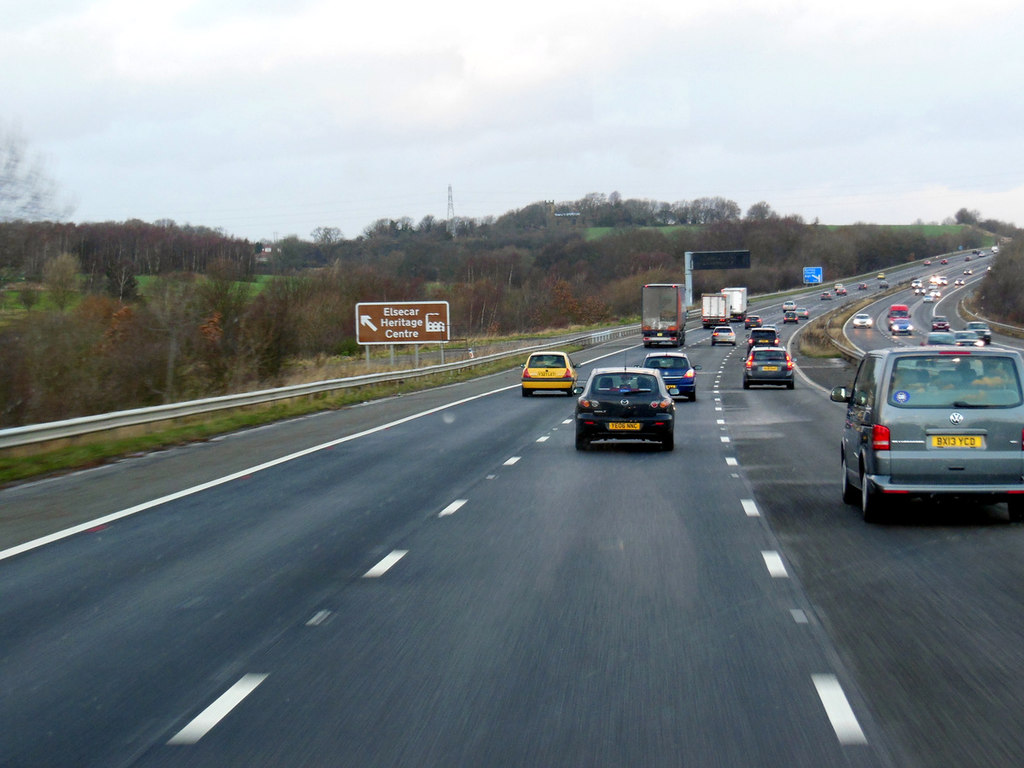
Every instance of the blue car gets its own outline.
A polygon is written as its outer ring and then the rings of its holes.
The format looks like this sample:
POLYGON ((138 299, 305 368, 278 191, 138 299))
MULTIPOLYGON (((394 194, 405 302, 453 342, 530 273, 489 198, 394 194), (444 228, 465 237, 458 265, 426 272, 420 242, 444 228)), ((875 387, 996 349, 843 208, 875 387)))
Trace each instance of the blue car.
POLYGON ((890 331, 893 336, 898 335, 911 335, 913 331, 913 326, 908 318, 898 318, 893 319, 890 324, 890 331))
POLYGON ((701 370, 701 365, 693 366, 685 353, 664 352, 648 354, 641 366, 645 368, 655 369, 659 371, 666 387, 676 387, 679 391, 673 398, 685 398, 691 401, 696 401, 696 371, 701 370))

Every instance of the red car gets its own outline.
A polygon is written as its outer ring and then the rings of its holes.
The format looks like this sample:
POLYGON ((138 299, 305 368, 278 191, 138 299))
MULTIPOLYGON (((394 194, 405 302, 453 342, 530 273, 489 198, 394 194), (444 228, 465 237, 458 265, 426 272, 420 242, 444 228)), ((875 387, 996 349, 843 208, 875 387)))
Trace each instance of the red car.
POLYGON ((931 331, 950 331, 950 325, 946 317, 942 316, 934 316, 931 323, 931 331))

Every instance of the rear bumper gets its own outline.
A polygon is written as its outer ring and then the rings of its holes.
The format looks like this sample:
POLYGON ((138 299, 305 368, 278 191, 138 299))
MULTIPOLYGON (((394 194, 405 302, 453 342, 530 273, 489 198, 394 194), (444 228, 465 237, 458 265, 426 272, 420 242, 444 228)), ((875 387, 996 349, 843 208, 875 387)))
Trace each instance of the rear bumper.
POLYGON ((535 378, 522 380, 522 389, 534 391, 554 390, 565 391, 571 391, 574 384, 573 380, 563 379, 538 379, 535 378))
POLYGON ((637 420, 640 424, 640 430, 617 430, 609 428, 608 423, 622 421, 624 419, 610 419, 596 418, 591 414, 581 414, 576 416, 576 434, 594 440, 660 440, 673 433, 673 428, 674 417, 669 413, 658 419, 637 420))
POLYGON ((1005 500, 1013 495, 1024 499, 1024 479, 1018 482, 1008 483, 925 484, 905 483, 896 483, 887 475, 865 475, 865 481, 869 487, 869 491, 876 491, 885 494, 915 496, 915 497, 964 496, 987 498, 994 501, 1005 500))

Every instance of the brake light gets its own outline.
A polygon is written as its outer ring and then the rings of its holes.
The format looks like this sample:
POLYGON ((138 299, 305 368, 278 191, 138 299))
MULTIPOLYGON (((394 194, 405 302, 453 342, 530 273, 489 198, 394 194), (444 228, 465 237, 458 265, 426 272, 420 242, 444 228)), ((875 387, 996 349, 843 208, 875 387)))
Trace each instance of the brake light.
POLYGON ((571 379, 572 375, 569 369, 565 369, 565 370, 562 375, 562 378, 571 379))
POLYGON ((662 409, 668 408, 672 402, 671 398, 659 401, 652 401, 649 406, 653 409, 663 408, 662 409))
POLYGON ((745 367, 750 370, 753 366, 753 355, 746 360, 745 367))
POLYGON ((875 424, 872 429, 872 448, 877 451, 887 451, 891 449, 890 435, 890 431, 888 427, 875 424))
POLYGON ((683 376, 683 378, 692 378, 696 375, 694 369, 690 368, 686 372, 683 376))
POLYGON ((789 354, 787 352, 786 361, 786 369, 789 370, 793 370, 794 365, 792 360, 789 354))
POLYGON ((531 375, 528 368, 525 368, 523 373, 522 378, 531 378, 531 375))

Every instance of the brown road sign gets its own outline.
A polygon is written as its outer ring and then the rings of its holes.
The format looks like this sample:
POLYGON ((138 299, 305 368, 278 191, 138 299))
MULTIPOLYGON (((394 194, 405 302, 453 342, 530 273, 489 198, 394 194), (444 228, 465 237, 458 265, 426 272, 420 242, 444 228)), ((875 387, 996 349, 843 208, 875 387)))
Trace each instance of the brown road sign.
POLYGON ((377 344, 413 344, 446 342, 450 340, 449 306, 447 301, 427 301, 423 302, 380 302, 358 303, 356 309, 357 342, 362 345, 377 344))

